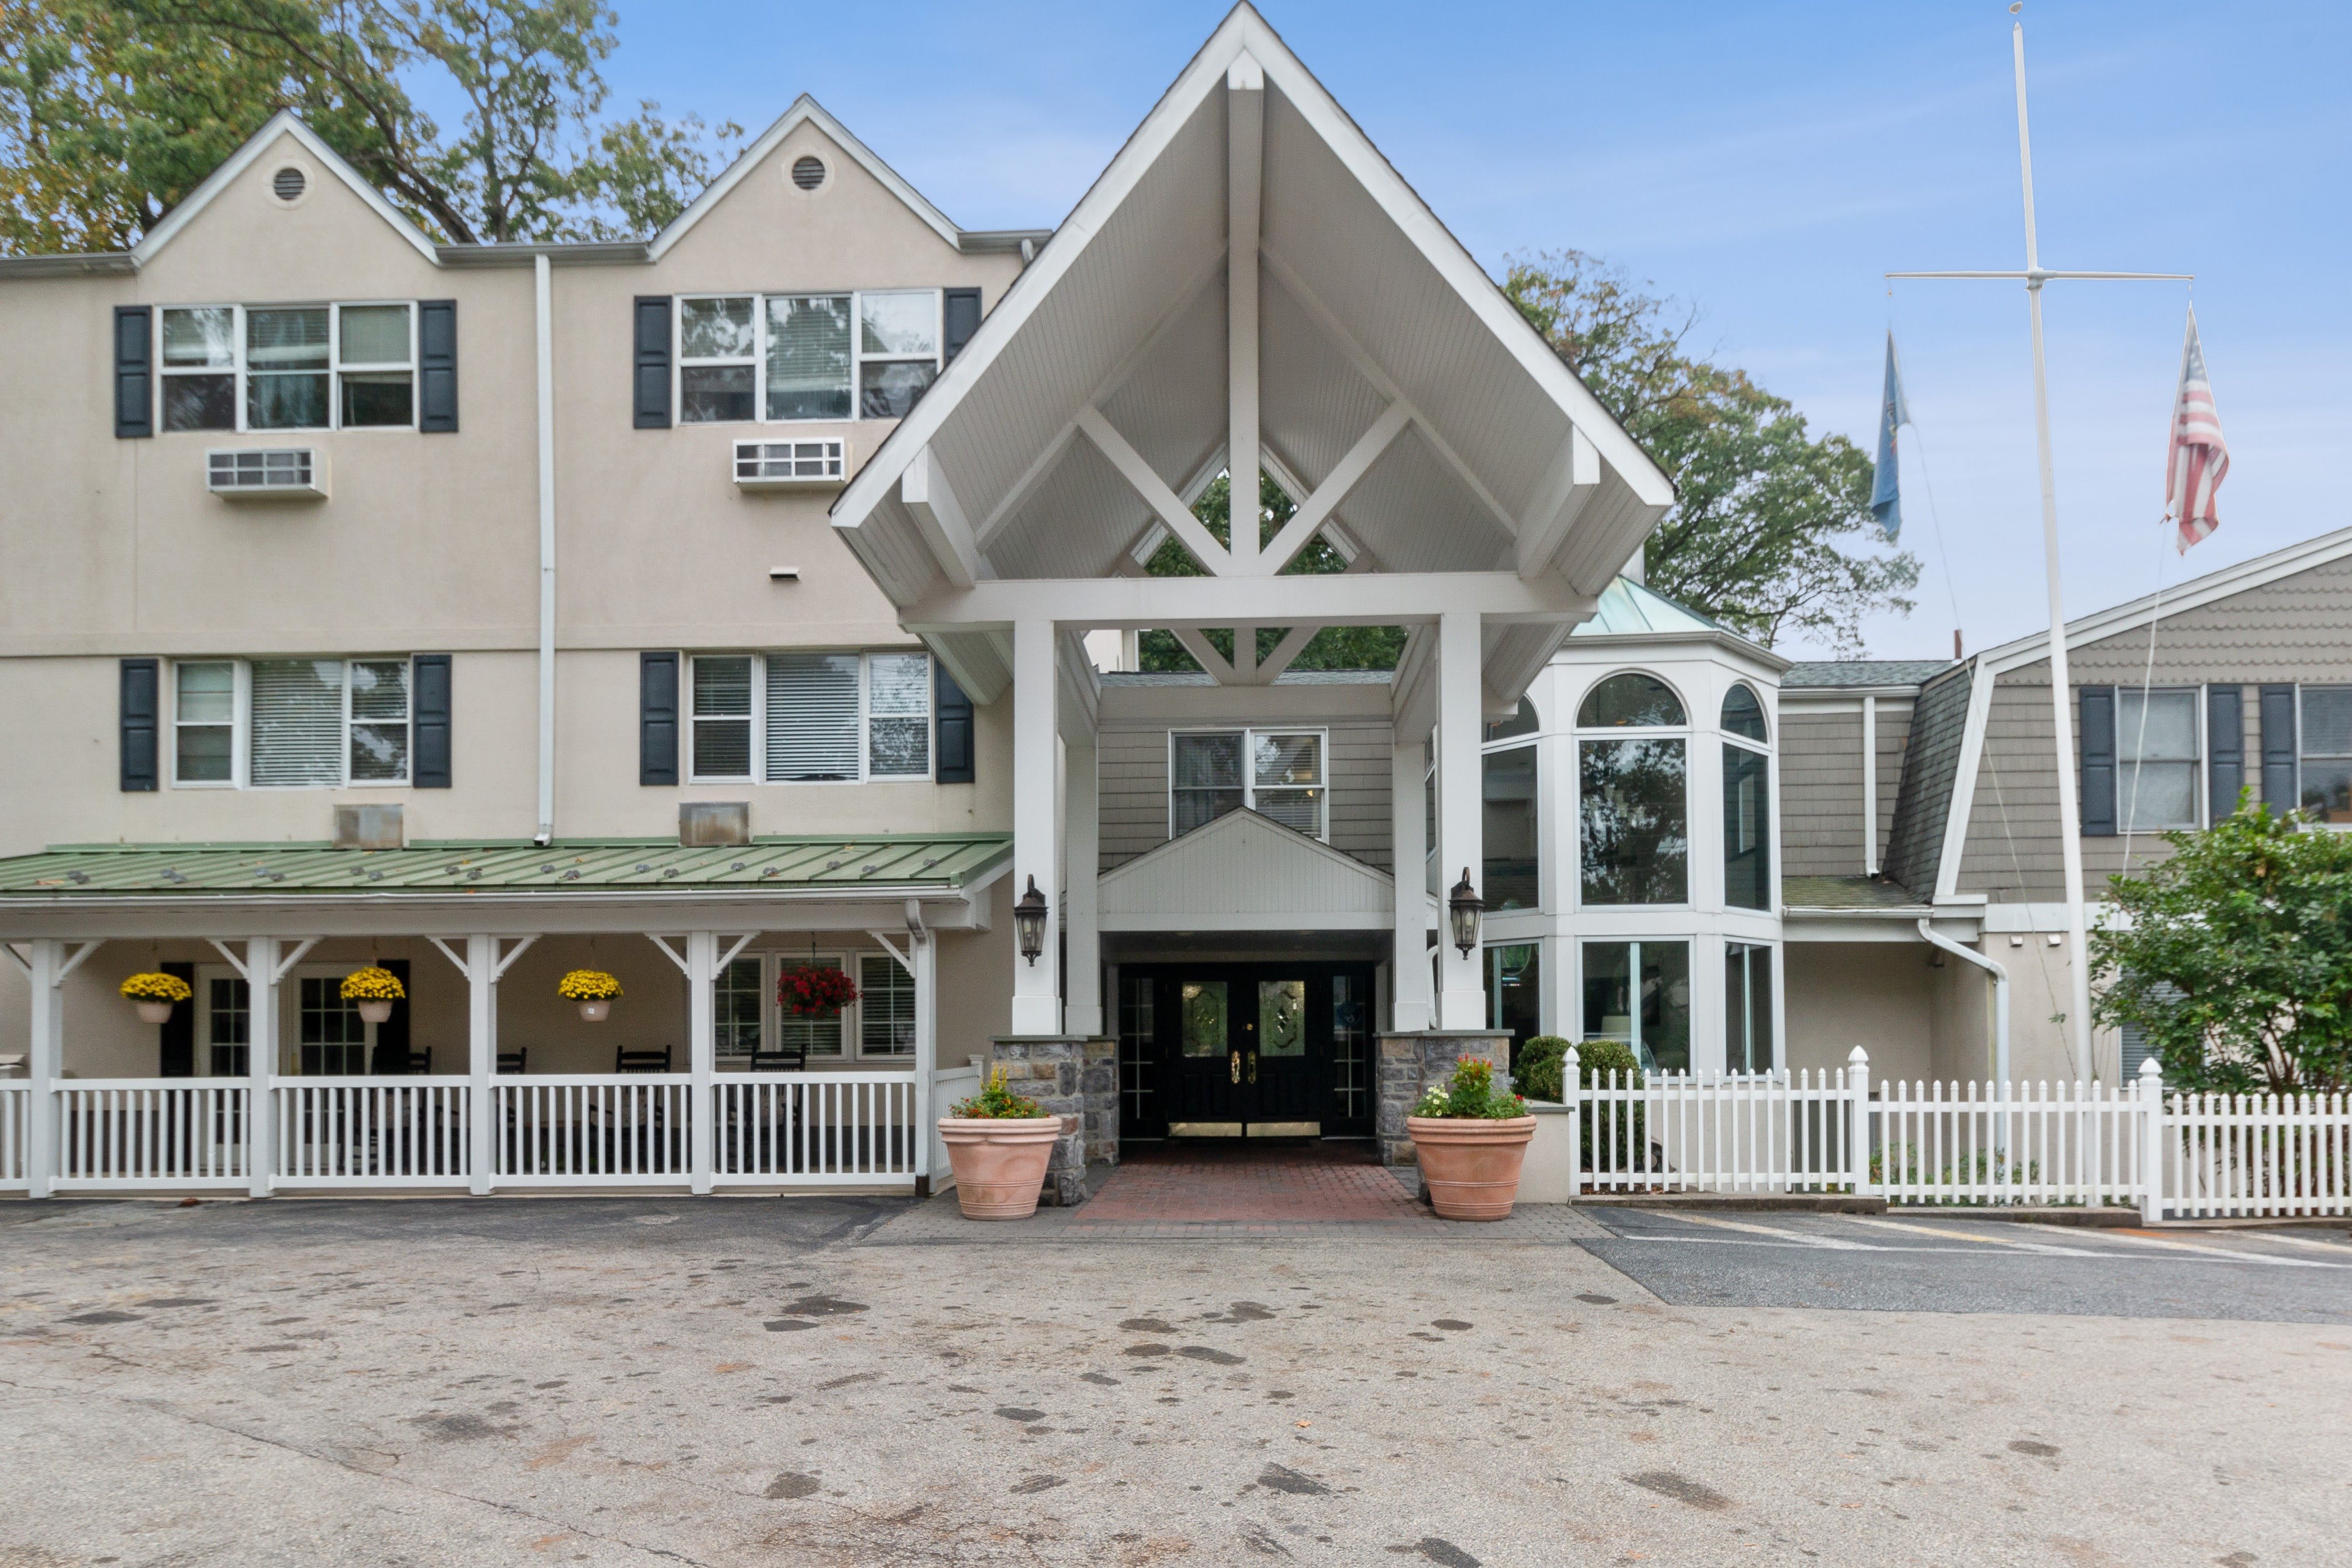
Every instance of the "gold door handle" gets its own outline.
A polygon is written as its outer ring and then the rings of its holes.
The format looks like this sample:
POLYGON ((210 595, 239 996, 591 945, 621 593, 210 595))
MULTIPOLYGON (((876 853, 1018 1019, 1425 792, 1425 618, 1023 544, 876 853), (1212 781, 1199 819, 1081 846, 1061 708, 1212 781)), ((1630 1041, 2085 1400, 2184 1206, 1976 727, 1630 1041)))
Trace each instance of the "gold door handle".
POLYGON ((1251 1052, 1248 1058, 1248 1080, 1253 1086, 1257 1080, 1257 1067, 1258 1059, 1256 1052, 1251 1052))
POLYGON ((1241 1082, 1241 1052, 1235 1051, 1231 1054, 1230 1066, 1232 1082, 1237 1085, 1241 1082))

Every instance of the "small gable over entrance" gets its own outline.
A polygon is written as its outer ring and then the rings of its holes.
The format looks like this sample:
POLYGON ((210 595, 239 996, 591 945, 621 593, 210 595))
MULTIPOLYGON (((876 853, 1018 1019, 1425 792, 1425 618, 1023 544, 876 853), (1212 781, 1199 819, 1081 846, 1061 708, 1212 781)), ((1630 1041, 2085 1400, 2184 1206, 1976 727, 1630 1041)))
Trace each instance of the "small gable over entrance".
POLYGON ((1105 931, 1389 930, 1393 913, 1392 880, 1388 874, 1245 808, 1233 812, 1119 867, 1099 879, 1099 924, 1105 931))

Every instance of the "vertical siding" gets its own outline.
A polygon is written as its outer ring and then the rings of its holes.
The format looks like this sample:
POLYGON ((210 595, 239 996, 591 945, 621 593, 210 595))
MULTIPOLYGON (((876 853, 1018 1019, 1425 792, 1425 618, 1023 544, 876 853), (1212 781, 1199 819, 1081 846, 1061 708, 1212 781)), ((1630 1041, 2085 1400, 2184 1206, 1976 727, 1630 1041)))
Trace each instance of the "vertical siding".
MULTIPOLYGON (((2259 683, 2352 684, 2352 562, 2335 562, 2163 619, 2152 649, 2145 625, 2072 651, 2070 674, 2077 685, 2193 687, 2223 683, 2243 685, 2249 781, 2260 800, 2258 706, 2252 688, 2259 683)), ((1958 886, 2003 900, 2055 900, 2064 897, 2046 659, 2002 675, 1994 694, 1958 886)), ((2083 839, 2086 895, 2096 899, 2112 873, 2144 867, 2169 852, 2160 837, 2142 834, 2083 839)))
MULTIPOLYGON (((1139 725, 1105 723, 1099 738, 1100 869, 1108 871, 1167 842, 1169 724, 1139 725)), ((1390 777, 1392 729, 1387 723, 1350 720, 1299 727, 1327 731, 1328 842, 1334 847, 1384 871, 1391 868, 1390 777)), ((1185 729, 1213 727, 1186 723, 1185 729)))

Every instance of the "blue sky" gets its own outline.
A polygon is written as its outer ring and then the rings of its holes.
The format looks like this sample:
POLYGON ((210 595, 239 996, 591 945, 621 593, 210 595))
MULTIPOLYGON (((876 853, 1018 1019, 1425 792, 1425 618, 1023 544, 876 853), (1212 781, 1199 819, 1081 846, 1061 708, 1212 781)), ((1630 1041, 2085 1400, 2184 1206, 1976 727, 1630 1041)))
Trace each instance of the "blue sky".
MULTIPOLYGON (((1916 614, 1870 623, 1870 651, 1884 658, 1948 654, 1955 607, 1972 650, 2038 626, 2044 616, 2025 305, 2015 284, 1882 282, 1885 269, 2021 266, 2022 237, 2006 0, 1402 5, 1362 0, 1265 0, 1266 16, 1483 264, 1560 246, 1595 252, 1702 309, 1696 342, 1797 404, 1817 427, 1872 438, 1885 326, 1895 326, 1938 527, 1916 463, 1906 462, 1906 540, 1927 563, 1916 614)), ((2231 460, 2218 534, 2181 561, 2159 536, 2164 437, 2176 380, 2186 285, 2053 284, 2046 314, 2068 610, 2088 611, 2352 521, 2338 468, 2352 440, 2351 93, 2352 5, 2032 0, 2026 16, 2043 265, 2189 272, 2231 460)), ((606 69, 616 96, 763 127, 801 90, 810 90, 961 224, 991 228, 1058 222, 1223 14, 1223 5, 952 4, 810 8, 714 1, 624 4, 618 51, 606 69)))

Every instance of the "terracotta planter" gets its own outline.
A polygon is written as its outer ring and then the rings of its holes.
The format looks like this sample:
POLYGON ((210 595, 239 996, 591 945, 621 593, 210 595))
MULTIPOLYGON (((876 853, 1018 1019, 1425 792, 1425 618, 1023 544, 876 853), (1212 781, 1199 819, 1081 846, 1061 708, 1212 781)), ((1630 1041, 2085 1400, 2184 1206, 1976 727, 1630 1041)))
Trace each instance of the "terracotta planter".
POLYGON ((584 1021, 594 1023, 605 1021, 609 1016, 612 1004, 610 999, 598 1000, 585 1000, 578 1003, 580 1014, 584 1021))
POLYGON ((949 1152, 962 1215, 971 1219, 1015 1219, 1028 1217, 1036 1208, 1055 1143, 1064 1133, 1064 1117, 1050 1115, 1034 1118, 940 1118, 937 1126, 949 1152))
POLYGON ((139 1000, 134 1004, 139 1016, 146 1024, 158 1025, 164 1024, 170 1020, 175 1005, 168 1001, 139 1000))
POLYGON ((1407 1117, 1407 1126, 1435 1213, 1443 1218, 1475 1221, 1499 1220, 1509 1216, 1516 1200, 1525 1152, 1535 1132, 1536 1118, 1528 1116, 1504 1120, 1407 1117))
POLYGON ((364 1022, 373 1025, 385 1024, 390 1018, 394 1004, 389 1000, 362 1000, 356 1004, 356 1009, 364 1022))

